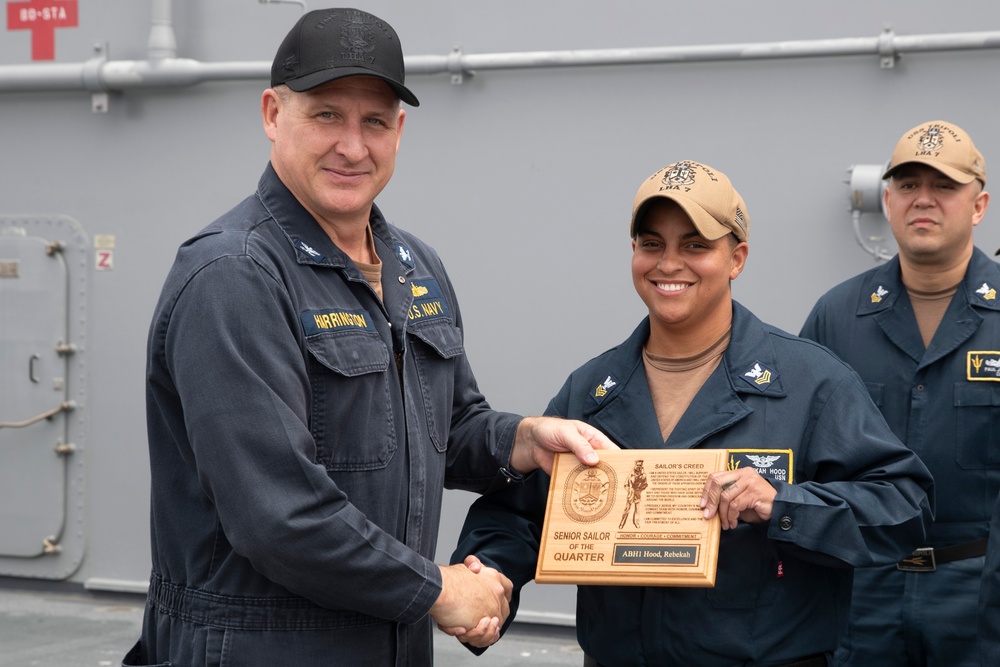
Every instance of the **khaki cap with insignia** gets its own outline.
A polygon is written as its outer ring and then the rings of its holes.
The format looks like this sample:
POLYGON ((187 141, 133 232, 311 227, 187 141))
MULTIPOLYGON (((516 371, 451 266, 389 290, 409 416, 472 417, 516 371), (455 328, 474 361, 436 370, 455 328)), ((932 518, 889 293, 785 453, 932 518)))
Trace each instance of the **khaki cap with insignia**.
POLYGON ((641 217, 645 205, 653 199, 662 198, 674 201, 687 213, 702 236, 708 240, 719 239, 732 232, 739 241, 746 241, 749 233, 749 219, 745 203, 726 175, 706 165, 692 161, 686 160, 676 162, 658 171, 643 182, 635 197, 632 212, 630 234, 633 239, 636 235, 636 223, 641 217))
POLYGON ((925 164, 937 170, 958 183, 967 184, 977 179, 985 185, 985 162, 981 153, 977 150, 968 134, 956 125, 943 121, 931 121, 920 124, 904 133, 897 143, 889 166, 883 175, 883 179, 887 179, 902 165, 912 163, 925 164))

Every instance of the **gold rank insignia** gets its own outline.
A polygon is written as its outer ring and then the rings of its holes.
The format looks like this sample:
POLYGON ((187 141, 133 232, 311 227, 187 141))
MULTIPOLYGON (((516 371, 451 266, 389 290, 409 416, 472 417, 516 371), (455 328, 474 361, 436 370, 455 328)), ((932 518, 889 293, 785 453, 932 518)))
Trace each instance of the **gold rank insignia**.
POLYGON ((601 403, 608 394, 618 383, 610 374, 599 384, 593 392, 592 397, 597 403, 601 403))
POLYGON ((996 290, 984 282, 983 285, 976 290, 976 293, 983 297, 984 300, 991 301, 996 299, 996 290))

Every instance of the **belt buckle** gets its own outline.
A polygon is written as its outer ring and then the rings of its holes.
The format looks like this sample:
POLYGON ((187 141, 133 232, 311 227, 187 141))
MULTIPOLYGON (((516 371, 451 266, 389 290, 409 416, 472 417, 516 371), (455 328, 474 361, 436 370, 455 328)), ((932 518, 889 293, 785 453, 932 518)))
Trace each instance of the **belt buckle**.
POLYGON ((897 563, 897 570, 913 572, 932 572, 936 570, 936 562, 933 547, 923 547, 915 550, 906 557, 897 563))

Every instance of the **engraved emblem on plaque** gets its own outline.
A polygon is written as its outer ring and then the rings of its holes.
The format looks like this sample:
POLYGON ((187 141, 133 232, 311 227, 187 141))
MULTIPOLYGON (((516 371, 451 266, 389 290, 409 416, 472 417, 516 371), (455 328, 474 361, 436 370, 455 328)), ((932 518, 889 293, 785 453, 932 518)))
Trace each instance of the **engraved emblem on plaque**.
POLYGON ((604 462, 600 462, 596 466, 590 467, 579 464, 566 479, 563 508, 567 518, 579 523, 591 523, 603 519, 610 511, 614 503, 617 484, 617 476, 615 470, 604 462))

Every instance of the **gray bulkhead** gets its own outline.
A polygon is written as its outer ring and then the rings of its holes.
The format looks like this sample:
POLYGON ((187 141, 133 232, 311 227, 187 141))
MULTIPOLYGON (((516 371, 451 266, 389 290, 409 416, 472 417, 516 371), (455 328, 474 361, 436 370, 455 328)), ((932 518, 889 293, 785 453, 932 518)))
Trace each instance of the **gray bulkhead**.
MULTIPOLYGON (((924 120, 948 119, 969 131, 990 165, 1000 164, 999 107, 1000 5, 992 0, 963 0, 942 8, 925 0, 712 2, 559 0, 490 3, 448 0, 407 3, 379 0, 356 5, 390 21, 402 37, 410 85, 422 104, 408 110, 395 177, 378 201, 387 218, 435 245, 448 267, 462 301, 468 351, 482 388, 495 408, 537 415, 573 368, 626 337, 645 312, 630 283, 628 222, 634 190, 645 176, 675 159, 699 159, 728 173, 747 202, 751 220, 749 264, 734 286, 735 297, 764 319, 795 333, 819 294, 894 252, 891 235, 879 210, 877 173, 902 131, 924 120)), ((179 243, 251 192, 269 155, 258 108, 273 51, 304 3, 233 0, 202 2, 77 0, 77 26, 54 28, 52 60, 32 60, 32 43, 44 31, 8 28, 0 37, 0 133, 4 145, 0 184, 0 576, 63 581, 97 590, 141 591, 149 574, 148 481, 143 394, 145 334, 159 289, 179 243)), ((531 586, 519 619, 572 624, 572 586, 531 586)), ((471 496, 448 490, 437 560, 448 559, 471 496)), ((989 213, 976 232, 977 244, 990 254, 1000 245, 997 214, 989 213)), ((5 3, 42 9, 45 2, 5 3)))

